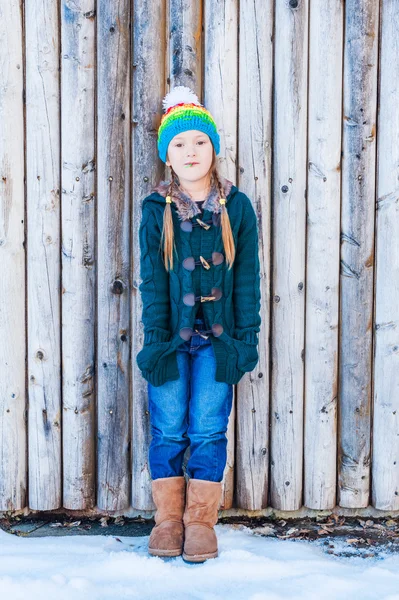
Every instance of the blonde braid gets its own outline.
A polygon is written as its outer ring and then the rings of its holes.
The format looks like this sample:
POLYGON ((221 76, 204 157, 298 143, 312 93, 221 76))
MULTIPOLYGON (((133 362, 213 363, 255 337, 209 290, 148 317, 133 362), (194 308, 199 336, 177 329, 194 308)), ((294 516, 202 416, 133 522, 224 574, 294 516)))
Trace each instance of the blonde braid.
POLYGON ((212 172, 219 194, 219 201, 221 205, 221 216, 222 238, 226 256, 226 263, 230 271, 235 258, 235 246, 228 212, 225 205, 226 201, 224 190, 219 178, 216 168, 212 172))
POLYGON ((173 269, 173 252, 176 248, 175 246, 174 235, 173 220, 171 207, 171 203, 173 199, 174 178, 172 176, 172 180, 168 188, 166 196, 166 204, 163 217, 163 226, 161 236, 160 249, 161 253, 163 245, 163 257, 165 268, 168 271, 173 269))

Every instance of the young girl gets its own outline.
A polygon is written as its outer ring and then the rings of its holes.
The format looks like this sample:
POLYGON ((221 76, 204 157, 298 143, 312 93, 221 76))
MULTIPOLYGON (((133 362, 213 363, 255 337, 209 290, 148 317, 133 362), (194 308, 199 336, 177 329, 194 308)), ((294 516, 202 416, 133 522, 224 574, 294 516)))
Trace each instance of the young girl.
POLYGON ((253 370, 258 361, 257 343, 260 326, 260 276, 256 214, 248 197, 217 172, 216 159, 221 144, 216 125, 210 113, 189 88, 178 86, 163 99, 164 112, 158 132, 159 157, 171 168, 171 182, 161 181, 143 201, 139 235, 141 250, 141 292, 143 304, 144 346, 135 359, 147 382, 152 439, 149 452, 153 499, 157 509, 149 543, 149 553, 158 556, 182 556, 188 562, 200 562, 218 555, 217 539, 213 527, 217 521, 226 457, 226 432, 232 404, 233 387, 246 372, 253 370), (188 479, 187 490, 182 467, 185 450, 190 445, 190 455, 186 468, 188 479))

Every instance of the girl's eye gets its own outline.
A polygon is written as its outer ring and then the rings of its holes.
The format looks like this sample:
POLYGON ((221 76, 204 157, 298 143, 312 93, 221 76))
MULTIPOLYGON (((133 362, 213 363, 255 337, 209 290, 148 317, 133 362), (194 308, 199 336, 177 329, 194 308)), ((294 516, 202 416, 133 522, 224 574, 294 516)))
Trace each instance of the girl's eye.
MULTIPOLYGON (((206 141, 202 140, 201 140, 197 143, 202 144, 206 144, 206 141)), ((179 147, 183 144, 181 143, 176 143, 175 146, 177 147, 179 147)))

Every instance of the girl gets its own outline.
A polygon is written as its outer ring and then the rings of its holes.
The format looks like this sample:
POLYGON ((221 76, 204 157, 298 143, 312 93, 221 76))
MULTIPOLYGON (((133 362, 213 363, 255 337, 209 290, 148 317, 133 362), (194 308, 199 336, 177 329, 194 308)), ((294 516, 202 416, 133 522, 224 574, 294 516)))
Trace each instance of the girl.
POLYGON ((189 88, 178 86, 163 99, 164 112, 158 132, 158 148, 160 159, 171 168, 171 181, 161 181, 143 201, 139 235, 141 251, 141 283, 139 287, 143 303, 144 344, 137 356, 137 363, 147 381, 152 439, 149 452, 153 499, 156 506, 155 523, 149 541, 149 553, 158 556, 182 556, 188 562, 200 562, 218 555, 217 539, 213 527, 217 521, 226 457, 226 432, 232 404, 233 387, 246 372, 253 370, 258 361, 257 343, 260 326, 260 284, 257 220, 250 199, 228 180, 217 173, 216 162, 220 141, 216 125, 211 115, 189 88), (187 490, 182 466, 184 453, 189 444, 191 453, 186 468, 188 479, 187 490))

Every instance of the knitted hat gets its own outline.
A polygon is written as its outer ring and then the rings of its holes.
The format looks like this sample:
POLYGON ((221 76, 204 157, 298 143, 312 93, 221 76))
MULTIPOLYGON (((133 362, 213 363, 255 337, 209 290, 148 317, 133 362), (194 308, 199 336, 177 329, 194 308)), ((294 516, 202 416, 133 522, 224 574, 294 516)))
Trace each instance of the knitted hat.
POLYGON ((187 87, 183 86, 177 86, 172 91, 167 94, 163 100, 163 106, 165 113, 162 117, 158 132, 158 147, 159 155, 162 161, 166 163, 166 157, 169 144, 173 137, 182 132, 189 130, 198 130, 207 134, 211 140, 217 155, 220 150, 220 139, 214 119, 208 110, 200 103, 196 94, 187 87))

